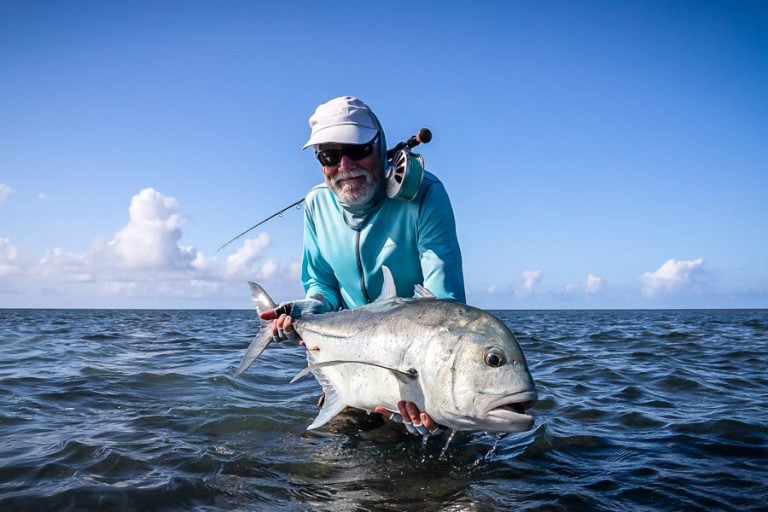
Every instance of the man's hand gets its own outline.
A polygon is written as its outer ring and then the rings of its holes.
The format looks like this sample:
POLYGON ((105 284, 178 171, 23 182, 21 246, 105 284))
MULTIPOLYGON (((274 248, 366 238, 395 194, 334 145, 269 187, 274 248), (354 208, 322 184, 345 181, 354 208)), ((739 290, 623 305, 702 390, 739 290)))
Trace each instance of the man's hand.
POLYGON ((315 295, 313 296, 281 303, 274 308, 260 313, 259 316, 262 320, 272 320, 272 335, 275 340, 287 340, 299 339, 293 328, 292 321, 306 314, 315 314, 323 311, 324 307, 323 303, 324 299, 322 295, 315 295))
POLYGON ((397 405, 399 413, 394 413, 382 406, 377 406, 374 411, 379 413, 391 420, 405 424, 407 430, 411 433, 426 436, 438 435, 444 431, 426 412, 420 412, 418 408, 414 402, 406 401, 399 401, 397 405))
POLYGON ((262 320, 272 320, 271 328, 273 339, 276 340, 299 339, 293 328, 292 323, 293 318, 290 315, 290 308, 285 305, 281 305, 276 308, 262 312, 259 316, 262 320))

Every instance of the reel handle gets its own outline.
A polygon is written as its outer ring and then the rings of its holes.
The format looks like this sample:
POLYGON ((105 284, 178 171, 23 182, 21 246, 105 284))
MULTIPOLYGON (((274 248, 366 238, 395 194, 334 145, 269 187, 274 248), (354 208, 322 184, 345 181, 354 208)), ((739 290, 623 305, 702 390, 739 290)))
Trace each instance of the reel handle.
POLYGON ((410 149, 422 143, 429 143, 432 139, 432 132, 427 128, 420 128, 416 135, 411 136, 408 140, 400 142, 390 149, 388 149, 386 155, 388 160, 392 158, 397 152, 403 149, 410 149))

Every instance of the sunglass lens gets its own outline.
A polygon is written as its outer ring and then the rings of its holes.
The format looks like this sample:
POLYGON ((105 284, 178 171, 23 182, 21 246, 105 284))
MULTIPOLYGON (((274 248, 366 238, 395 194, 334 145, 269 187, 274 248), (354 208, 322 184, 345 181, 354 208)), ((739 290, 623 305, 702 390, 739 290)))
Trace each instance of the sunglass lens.
POLYGON ((342 151, 337 149, 331 149, 327 150, 324 150, 317 153, 317 157, 321 164, 324 166, 330 167, 338 165, 340 163, 342 156, 342 151))
POLYGON ((342 156, 346 155, 350 159, 357 161, 361 160, 367 157, 373 152, 375 139, 369 143, 358 145, 350 145, 346 146, 341 149, 328 149, 317 152, 317 158, 322 165, 328 167, 337 166, 341 162, 342 156))
POLYGON ((372 150, 372 144, 365 144, 363 145, 351 146, 346 149, 345 154, 353 160, 357 161, 362 159, 366 157, 371 154, 372 150))

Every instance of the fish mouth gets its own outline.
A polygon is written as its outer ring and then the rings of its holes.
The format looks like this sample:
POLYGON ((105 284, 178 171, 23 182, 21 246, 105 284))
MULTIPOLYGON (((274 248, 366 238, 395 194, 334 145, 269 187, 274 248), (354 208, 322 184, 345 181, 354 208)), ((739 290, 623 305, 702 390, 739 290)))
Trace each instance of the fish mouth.
POLYGON ((492 411, 497 410, 506 411, 510 410, 517 414, 521 415, 525 415, 526 410, 533 406, 534 402, 530 400, 523 402, 515 402, 507 404, 503 404, 492 409, 492 411))
POLYGON ((537 393, 533 391, 522 392, 503 396, 485 396, 480 405, 485 412, 484 418, 486 423, 507 432, 518 432, 530 429, 533 425, 534 419, 532 415, 527 414, 527 410, 531 408, 537 401, 537 393))

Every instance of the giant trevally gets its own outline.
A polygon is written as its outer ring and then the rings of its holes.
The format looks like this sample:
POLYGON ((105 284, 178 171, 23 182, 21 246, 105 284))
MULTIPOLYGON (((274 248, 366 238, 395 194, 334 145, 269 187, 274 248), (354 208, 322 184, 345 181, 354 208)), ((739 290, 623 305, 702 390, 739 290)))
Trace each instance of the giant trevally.
MULTIPOLYGON (((415 298, 398 298, 389 268, 384 268, 384 284, 382 294, 374 303, 358 308, 322 314, 305 314, 293 321, 293 327, 307 347, 308 367, 299 376, 311 370, 325 392, 324 405, 308 429, 319 428, 348 406, 371 411, 379 404, 396 413, 398 400, 412 401, 438 423, 455 430, 472 431, 518 432, 530 429, 535 419, 525 411, 537 401, 535 386, 519 343, 503 322, 483 310, 455 302, 440 300, 419 285, 415 298)), ((236 376, 246 370, 264 350, 272 339, 271 331, 267 326, 248 348, 236 376)), ((250 282, 254 304, 259 312, 276 307, 275 303, 259 285, 250 282)))

